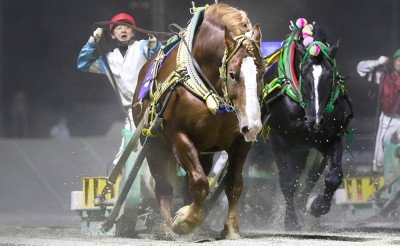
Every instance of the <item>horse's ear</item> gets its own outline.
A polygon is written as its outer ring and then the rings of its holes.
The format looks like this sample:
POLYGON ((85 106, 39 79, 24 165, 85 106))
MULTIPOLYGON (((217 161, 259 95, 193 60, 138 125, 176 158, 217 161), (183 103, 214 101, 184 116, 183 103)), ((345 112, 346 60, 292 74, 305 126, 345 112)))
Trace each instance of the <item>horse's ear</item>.
POLYGON ((235 42, 234 38, 231 35, 227 27, 225 25, 225 40, 226 46, 228 50, 228 53, 234 52, 233 51, 235 47, 235 42))
POLYGON ((340 40, 338 40, 335 45, 332 46, 329 51, 329 56, 333 58, 334 58, 339 48, 340 40))
POLYGON ((253 28, 253 33, 252 40, 253 40, 258 43, 260 43, 262 38, 262 35, 259 24, 256 24, 253 28))

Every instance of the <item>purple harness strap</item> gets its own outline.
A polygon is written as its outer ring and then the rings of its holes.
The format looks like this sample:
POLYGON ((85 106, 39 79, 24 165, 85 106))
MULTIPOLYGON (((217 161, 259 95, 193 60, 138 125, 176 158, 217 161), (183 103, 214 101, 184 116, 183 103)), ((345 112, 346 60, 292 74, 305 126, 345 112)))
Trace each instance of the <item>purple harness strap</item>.
MULTIPOLYGON (((151 81, 153 78, 152 72, 154 68, 155 64, 154 60, 147 72, 140 89, 138 97, 138 100, 140 100, 146 96, 150 89, 151 83, 151 81)), ((177 42, 164 56, 158 68, 158 73, 165 59, 177 44, 179 44, 179 42, 177 42)))

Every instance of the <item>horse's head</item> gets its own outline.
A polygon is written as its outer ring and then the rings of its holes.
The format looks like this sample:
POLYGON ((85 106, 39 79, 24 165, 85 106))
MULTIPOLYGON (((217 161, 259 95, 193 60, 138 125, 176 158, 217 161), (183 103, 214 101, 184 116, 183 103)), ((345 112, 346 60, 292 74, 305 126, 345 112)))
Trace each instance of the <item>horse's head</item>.
POLYGON ((334 57, 338 48, 339 42, 330 48, 325 42, 315 41, 313 43, 306 47, 297 44, 299 50, 301 55, 299 84, 301 92, 301 100, 305 109, 305 116, 304 121, 309 131, 314 132, 319 131, 323 122, 324 112, 330 112, 333 106, 331 100, 335 91, 335 87, 338 82, 338 75, 334 57))
POLYGON ((226 93, 233 105, 238 118, 240 131, 243 135, 246 141, 254 141, 258 133, 262 127, 260 107, 259 100, 262 88, 263 65, 262 60, 262 55, 259 48, 261 37, 261 33, 259 25, 255 25, 251 32, 233 38, 227 28, 225 28, 226 60, 226 79, 224 82, 226 85, 226 93))

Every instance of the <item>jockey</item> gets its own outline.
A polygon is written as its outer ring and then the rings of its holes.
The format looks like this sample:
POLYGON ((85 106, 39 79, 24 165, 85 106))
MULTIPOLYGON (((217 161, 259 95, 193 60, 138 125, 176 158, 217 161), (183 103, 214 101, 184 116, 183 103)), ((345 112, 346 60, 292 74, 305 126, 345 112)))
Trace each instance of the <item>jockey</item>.
MULTIPOLYGON (((102 74, 107 75, 110 81, 114 87, 112 80, 112 76, 115 78, 116 86, 119 88, 113 88, 119 93, 122 105, 126 108, 128 115, 125 122, 125 130, 135 131, 129 127, 135 128, 132 117, 131 104, 137 83, 138 74, 141 68, 145 63, 153 54, 157 53, 161 46, 153 35, 149 35, 149 40, 142 40, 138 41, 134 40, 134 31, 132 26, 135 26, 135 21, 131 15, 124 13, 119 13, 112 18, 109 29, 112 38, 119 46, 112 51, 105 54, 108 63, 111 69, 112 75, 109 74, 103 57, 94 57, 96 45, 100 40, 103 33, 103 29, 99 27, 93 32, 88 41, 83 47, 80 52, 77 61, 77 68, 82 71, 102 74), (128 25, 122 24, 127 23, 128 25)), ((124 147, 124 141, 123 138, 119 152, 113 162, 114 166, 118 161, 124 147)))
POLYGON ((384 65, 388 63, 389 58, 385 56, 381 56, 376 60, 368 60, 360 62, 357 67, 357 71, 360 76, 367 78, 367 80, 379 84, 379 103, 381 114, 380 114, 378 130, 376 138, 375 150, 373 164, 373 171, 378 172, 382 171, 383 165, 383 141, 389 141, 394 133, 400 133, 400 48, 394 53, 394 70, 387 70, 384 65))

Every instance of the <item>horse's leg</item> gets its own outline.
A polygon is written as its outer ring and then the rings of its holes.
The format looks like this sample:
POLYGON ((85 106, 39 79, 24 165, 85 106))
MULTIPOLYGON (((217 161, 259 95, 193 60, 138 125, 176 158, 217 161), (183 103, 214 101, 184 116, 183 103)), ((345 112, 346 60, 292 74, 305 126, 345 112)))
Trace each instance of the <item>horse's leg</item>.
POLYGON ((286 207, 284 222, 285 229, 291 231, 296 230, 300 230, 301 228, 297 218, 296 213, 294 201, 294 197, 298 189, 300 176, 305 167, 306 161, 309 151, 301 151, 303 152, 287 153, 288 152, 279 153, 275 155, 280 177, 279 180, 280 187, 285 200, 285 209, 286 207))
MULTIPOLYGON (((184 181, 184 183, 182 189, 183 204, 186 205, 188 205, 193 202, 193 196, 189 188, 189 180, 188 175, 186 175, 184 181)), ((202 164, 205 174, 208 175, 211 170, 212 167, 214 154, 203 154, 199 155, 200 164, 202 164)))
POLYGON ((169 235, 173 234, 171 230, 172 230, 172 218, 170 210, 172 201, 173 193, 173 187, 169 179, 169 162, 164 160, 168 160, 171 153, 168 149, 162 146, 155 141, 154 140, 150 149, 149 148, 149 153, 146 157, 150 171, 154 179, 155 185, 154 191, 157 203, 159 207, 161 216, 163 220, 162 225, 161 223, 160 228, 163 234, 165 234, 161 236, 169 235))
POLYGON ((343 178, 343 174, 341 162, 343 150, 342 142, 340 138, 339 140, 334 143, 331 148, 329 148, 325 156, 327 157, 328 165, 326 170, 325 179, 325 186, 323 194, 318 195, 313 201, 310 201, 310 212, 313 216, 318 217, 325 214, 329 212, 331 205, 331 203, 334 193, 342 182, 343 178))
POLYGON ((307 200, 309 196, 314 188, 321 175, 325 169, 326 163, 326 158, 320 159, 320 155, 319 152, 317 158, 314 162, 314 164, 308 172, 305 178, 304 184, 304 188, 300 190, 297 199, 300 206, 305 209, 307 202, 307 200))
POLYGON ((183 205, 188 205, 192 203, 193 201, 193 195, 190 190, 189 187, 190 187, 189 182, 189 178, 187 173, 186 176, 185 175, 182 189, 182 193, 183 205))
POLYGON ((210 154, 203 154, 199 155, 199 159, 205 173, 207 176, 210 172, 213 164, 213 161, 214 153, 210 154))
POLYGON ((202 221, 202 206, 209 192, 209 187, 208 180, 200 163, 198 153, 195 147, 186 134, 177 134, 177 136, 173 141, 173 151, 177 159, 185 169, 188 175, 189 187, 193 197, 193 202, 189 205, 183 207, 177 211, 173 224, 173 231, 178 234, 190 234, 202 221))
POLYGON ((226 221, 224 227, 220 234, 220 239, 237 239, 241 238, 240 233, 238 219, 237 215, 238 211, 238 202, 243 189, 243 175, 242 177, 243 166, 250 148, 251 143, 243 143, 238 144, 229 150, 228 154, 229 158, 229 163, 225 181, 225 192, 227 196, 229 206, 226 221))

